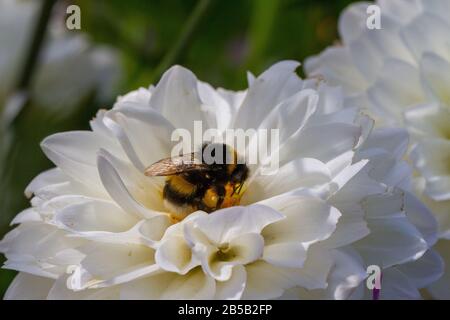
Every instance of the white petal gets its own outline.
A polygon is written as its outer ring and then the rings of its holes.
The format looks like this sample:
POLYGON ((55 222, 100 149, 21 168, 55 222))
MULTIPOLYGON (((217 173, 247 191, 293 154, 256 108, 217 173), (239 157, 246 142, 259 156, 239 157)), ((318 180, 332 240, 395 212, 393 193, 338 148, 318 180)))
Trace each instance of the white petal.
POLYGON ((369 162, 368 160, 362 160, 360 161, 355 163, 343 169, 339 174, 334 177, 332 181, 335 186, 336 191, 341 189, 363 169, 369 162))
POLYGON ((439 279, 443 275, 444 269, 444 262, 436 250, 429 249, 419 260, 400 265, 396 267, 399 271, 406 275, 407 278, 418 288, 423 288, 429 285, 439 279))
POLYGON ((372 40, 376 41, 375 37, 369 35, 374 34, 368 32, 373 31, 368 29, 363 31, 364 35, 360 37, 348 45, 348 47, 351 53, 351 57, 355 66, 361 73, 366 80, 371 83, 376 79, 377 72, 382 68, 383 56, 380 51, 376 49, 372 43, 372 40), (367 63, 368 60, 371 63, 367 63))
POLYGON ((372 132, 359 150, 362 151, 373 149, 382 149, 392 154, 395 158, 399 159, 403 157, 407 150, 409 142, 409 137, 408 133, 405 129, 399 128, 383 128, 381 129, 377 129, 372 132))
POLYGON ((264 129, 269 130, 276 129, 280 130, 280 143, 282 143, 293 134, 302 128, 307 122, 316 109, 318 98, 316 91, 309 89, 304 89, 285 100, 273 108, 259 126, 258 129, 264 129))
POLYGON ((447 160, 450 156, 450 142, 445 140, 435 139, 429 139, 424 143, 419 143, 418 147, 414 151, 412 155, 415 165, 421 172, 426 178, 430 178, 448 175, 450 175, 450 169, 448 166, 447 160))
POLYGON ((48 137, 42 142, 41 146, 47 157, 59 167, 62 171, 76 180, 84 184, 101 186, 101 184, 96 167, 96 162, 97 152, 102 148, 107 148, 116 149, 116 147, 111 145, 108 140, 106 140, 92 132, 88 131, 76 131, 72 132, 59 133, 48 137))
POLYGON ((171 123, 158 112, 150 108, 138 108, 137 107, 121 107, 113 111, 108 112, 107 117, 115 123, 106 122, 112 130, 126 152, 129 158, 135 165, 137 169, 141 172, 149 165, 163 158, 170 156, 171 144, 171 137, 172 133, 175 129, 171 123))
POLYGON ((274 223, 265 227, 262 233, 265 239, 265 244, 264 259, 273 264, 289 267, 302 267, 306 256, 306 251, 309 245, 327 238, 332 234, 336 227, 337 222, 341 214, 337 209, 330 206, 321 199, 295 197, 285 197, 283 203, 283 207, 277 207, 276 209, 286 216, 286 219, 274 223))
POLYGON ((450 168, 448 165, 448 160, 450 157, 450 144, 447 140, 434 139, 430 139, 425 143, 418 144, 411 154, 411 156, 417 169, 422 173, 426 180, 426 188, 425 193, 434 200, 438 201, 442 201, 450 199, 450 168))
POLYGON ((287 163, 278 169, 277 175, 259 175, 248 185, 247 190, 242 199, 242 204, 249 204, 293 190, 305 188, 309 189, 322 187, 331 181, 331 173, 325 164, 318 160, 310 158, 298 158, 287 163))
POLYGON ((162 268, 167 271, 176 272, 184 275, 196 266, 199 265, 199 261, 193 256, 191 249, 182 236, 172 236, 162 241, 157 250, 155 256, 156 263, 162 268))
POLYGON ((326 163, 326 165, 331 173, 331 177, 335 177, 340 173, 343 171, 353 163, 353 159, 355 155, 354 151, 351 150, 346 152, 341 154, 341 155, 326 163))
POLYGON ((394 217, 390 219, 370 219, 368 227, 372 231, 368 236, 353 245, 363 257, 368 265, 373 264, 382 266, 383 268, 402 263, 418 259, 426 252, 428 245, 414 226, 413 227, 406 217, 394 217))
POLYGON ((200 300, 213 299, 215 291, 215 281, 203 273, 200 268, 196 268, 186 275, 180 276, 175 273, 167 272, 152 276, 132 282, 123 285, 121 289, 121 299, 144 300, 142 299, 151 300, 157 299, 170 300, 176 300, 185 299, 200 300))
POLYGON ((378 182, 382 185, 409 189, 411 185, 411 179, 413 170, 411 166, 405 161, 394 158, 393 155, 381 149, 373 149, 363 151, 356 155, 355 161, 361 158, 370 160, 369 161, 365 168, 365 171, 373 180, 378 182))
POLYGON ((112 285, 133 280, 158 271, 158 267, 154 265, 153 258, 154 251, 150 248, 141 245, 137 245, 97 243, 92 243, 79 249, 87 255, 81 262, 81 269, 75 271, 70 278, 70 288, 77 290, 83 289, 89 287, 93 288, 112 285))
POLYGON ((21 272, 14 279, 8 288, 3 299, 8 300, 45 300, 49 292, 55 281, 55 280, 47 278, 36 276, 29 274, 21 272))
POLYGON ((219 281, 229 281, 232 276, 234 266, 239 265, 245 265, 260 259, 263 253, 264 247, 264 240, 261 235, 253 233, 241 235, 233 239, 228 245, 228 250, 223 253, 219 251, 221 249, 211 248, 212 249, 200 256, 202 253, 198 251, 196 247, 192 249, 197 251, 196 253, 202 261, 203 270, 213 278, 219 281))
POLYGON ((159 215, 147 220, 143 221, 137 225, 139 234, 147 240, 150 241, 157 241, 161 240, 164 234, 167 229, 172 223, 169 217, 165 215, 159 215))
POLYGON ((253 300, 272 299, 281 296, 286 289, 295 286, 295 282, 293 280, 294 276, 288 273, 283 273, 283 270, 261 261, 246 266, 247 276, 247 282, 245 290, 241 299, 248 300, 253 300))
POLYGON ((314 158, 326 163, 334 159, 342 154, 352 150, 357 144, 361 135, 361 128, 357 126, 343 123, 334 123, 308 127, 290 138, 280 149, 280 166, 289 161, 300 157, 309 158, 314 158), (327 148, 323 148, 326 144, 327 148))
POLYGON ((324 77, 331 85, 342 85, 347 93, 351 94, 365 89, 368 84, 367 80, 363 77, 360 71, 356 68, 348 48, 344 47, 330 47, 318 56, 310 58, 305 61, 305 70, 309 76, 324 77))
POLYGON ((350 106, 350 104, 345 104, 345 97, 341 87, 333 87, 329 86, 324 83, 319 83, 319 104, 315 113, 311 121, 316 125, 323 124, 340 122, 341 123, 355 124, 355 121, 360 114, 359 108, 355 106, 350 106))
POLYGON ((261 205, 252 205, 245 207, 233 207, 216 211, 209 215, 196 220, 195 227, 202 231, 213 243, 218 244, 226 243, 241 235, 251 233, 260 233, 263 228, 268 225, 284 218, 282 214, 271 208, 261 205))
POLYGON ((376 194, 381 194, 387 191, 387 188, 372 178, 364 171, 360 171, 357 175, 352 178, 344 187, 334 194, 330 200, 333 206, 341 209, 343 213, 347 211, 353 212, 357 211, 361 208, 360 205, 362 200, 369 195, 376 194))
POLYGON ((450 63, 438 55, 432 52, 428 52, 423 55, 421 62, 421 72, 422 76, 426 82, 432 93, 441 101, 448 106, 450 103, 450 94, 448 88, 448 83, 450 83, 450 63))
POLYGON ((283 197, 278 203, 269 201, 264 202, 269 206, 273 204, 275 209, 285 216, 286 218, 266 226, 263 231, 263 235, 271 239, 266 239, 266 244, 286 240, 302 242, 309 242, 324 239, 332 233, 338 220, 341 215, 339 211, 320 199, 299 196, 283 197))
POLYGON ((152 178, 145 176, 143 171, 139 171, 127 162, 119 159, 105 150, 101 149, 98 154, 100 156, 108 160, 118 173, 133 198, 144 206, 157 211, 165 211, 165 209, 161 195, 163 184, 162 180, 152 178))
POLYGON ((328 252, 320 250, 312 250, 308 253, 308 257, 302 269, 294 268, 285 268, 277 267, 262 261, 257 262, 246 266, 247 276, 247 285, 242 298, 245 299, 271 299, 279 297, 283 294, 285 290, 297 286, 301 286, 311 290, 312 289, 326 288, 327 284, 326 280, 333 262, 328 252))
POLYGON ((118 207, 112 203, 108 202, 98 201, 88 201, 83 203, 65 207, 63 210, 59 211, 55 217, 55 221, 67 228, 76 232, 91 231, 123 232, 134 226, 137 222, 136 218, 124 212, 118 207))
POLYGON ((114 244, 139 244, 146 245, 154 249, 158 247, 160 241, 165 231, 172 223, 169 217, 165 215, 159 215, 148 219, 144 219, 140 221, 130 229, 122 232, 98 231, 84 231, 78 232, 72 229, 71 237, 77 237, 98 242, 104 242, 114 244))
POLYGON ((105 200, 87 196, 74 194, 70 194, 66 195, 62 195, 53 197, 48 200, 41 201, 37 203, 33 203, 33 205, 39 212, 42 216, 50 220, 52 220, 55 214, 60 210, 64 209, 65 207, 86 202, 87 201, 95 201, 93 200, 105 201, 105 200))
POLYGON ((87 186, 69 177, 68 180, 64 182, 55 184, 51 184, 43 187, 35 191, 35 197, 31 201, 32 206, 39 206, 43 202, 49 201, 54 198, 57 198, 63 196, 77 195, 92 198, 106 199, 110 199, 109 196, 104 188, 100 188, 95 185, 91 185, 87 186))
POLYGON ((425 94, 420 81, 419 73, 416 67, 406 62, 394 59, 387 59, 381 68, 378 79, 374 83, 368 91, 368 96, 376 111, 388 124, 396 121, 401 123, 402 119, 402 113, 406 107, 423 102, 425 98, 425 94), (389 76, 395 73, 395 77, 389 76))
MULTIPOLYGON (((329 116, 330 122, 334 122, 331 120, 335 120, 338 122, 345 122, 350 121, 350 124, 355 119, 358 112, 358 108, 348 106, 344 106, 344 101, 345 95, 342 87, 338 86, 331 86, 321 81, 318 86, 319 101, 316 114, 323 116, 329 116)), ((318 121, 315 118, 314 121, 318 121)))
POLYGON ((324 243, 324 245, 330 248, 337 248, 345 246, 355 242, 367 236, 371 232, 368 228, 362 212, 361 211, 361 215, 357 214, 346 214, 346 210, 339 210, 343 214, 339 219, 336 229, 331 235, 324 243))
MULTIPOLYGON (((432 212, 438 224, 438 232, 437 237, 444 239, 450 239, 450 216, 448 213, 448 209, 450 205, 450 201, 435 201, 425 195, 424 196, 422 191, 417 191, 417 194, 422 194, 420 199, 425 206, 432 212)), ((426 236, 432 240, 435 238, 435 234, 432 237, 426 236)), ((419 231, 421 226, 419 222, 419 231)), ((428 233, 423 233, 426 235, 428 233)))
POLYGON ((183 299, 204 300, 213 299, 215 291, 215 281, 211 278, 202 272, 201 268, 198 268, 191 271, 188 275, 181 277, 176 277, 173 282, 172 280, 163 292, 160 299, 169 299, 174 300, 183 299))
POLYGON ((59 274, 63 273, 68 265, 72 263, 78 263, 82 257, 81 254, 77 257, 66 259, 58 259, 58 255, 62 254, 65 251, 76 248, 84 242, 79 239, 67 238, 66 233, 48 224, 32 222, 34 223, 23 224, 9 232, 0 243, 0 249, 8 259, 5 263, 4 267, 51 278, 57 278, 59 274))
POLYGON ((349 250, 334 250, 332 253, 334 260, 334 265, 330 273, 328 280, 328 286, 326 289, 326 295, 328 299, 339 300, 343 300, 348 298, 364 280, 367 276, 364 264, 357 254, 349 250))
POLYGON ((241 128, 245 129, 252 128, 257 128, 264 118, 280 101, 280 93, 285 85, 286 85, 299 65, 299 63, 294 61, 283 61, 274 65, 257 78, 248 90, 247 94, 236 116, 234 126, 236 128, 241 128))
POLYGON ((446 19, 447 22, 449 22, 449 18, 447 14, 445 13, 450 12, 450 4, 448 1, 444 0, 429 0, 424 8, 425 11, 431 12, 436 15, 440 16, 442 19, 446 19))
POLYGON ((371 32, 374 31, 367 28, 363 28, 360 37, 348 44, 354 63, 368 81, 373 82, 377 77, 381 68, 383 67, 384 60, 392 58, 410 63, 414 63, 414 59, 408 49, 403 42, 398 40, 398 33, 399 25, 395 20, 385 16, 383 16, 383 28, 377 32, 371 32))
POLYGON ((406 215, 408 219, 419 231, 427 242, 430 247, 436 243, 437 239, 437 229, 438 227, 437 222, 429 208, 410 192, 405 192, 405 205, 404 210, 406 215))
POLYGON ((62 183, 68 180, 68 176, 67 176, 58 168, 54 168, 43 172, 33 179, 31 183, 27 186, 25 190, 25 196, 30 197, 34 194, 39 190, 49 185, 55 184, 62 183))
POLYGON ((450 110, 435 103, 425 103, 414 108, 410 108, 404 115, 405 119, 405 123, 409 131, 416 135, 419 139, 425 136, 431 136, 444 139, 450 138, 450 131, 448 125, 450 118, 450 110))
POLYGON ((414 284, 406 275, 401 272, 396 268, 390 268, 383 271, 382 276, 381 288, 380 293, 379 300, 417 300, 421 299, 421 295, 417 288, 414 284))
POLYGON ((444 267, 444 275, 438 280, 432 284, 427 288, 435 299, 441 299, 446 300, 450 299, 450 263, 449 265, 450 257, 450 241, 446 240, 441 240, 433 247, 441 256, 445 264, 444 267))
POLYGON ((176 273, 165 272, 157 275, 148 277, 127 283, 123 284, 120 291, 120 298, 123 300, 150 300, 161 299, 161 296, 164 292, 170 283, 177 277, 176 273))
POLYGON ((371 195, 367 196, 362 203, 365 214, 364 214, 366 219, 376 219, 380 221, 385 221, 385 219, 396 218, 404 218, 405 199, 404 192, 396 189, 394 191, 381 194, 371 195))
POLYGON ((366 23, 367 15, 366 11, 370 3, 366 2, 361 2, 350 6, 344 10, 340 16, 338 25, 339 33, 345 43, 349 43, 359 37, 362 29, 366 27, 366 23))
POLYGON ((420 0, 378 0, 377 4, 378 3, 381 9, 382 13, 394 18, 398 19, 400 22, 405 23, 409 21, 419 14, 423 10, 422 1, 420 0))
POLYGON ((229 242, 229 246, 233 251, 236 256, 230 261, 245 265, 252 262, 257 260, 262 257, 263 252, 264 248, 264 241, 263 237, 259 234, 253 233, 249 233, 238 236, 229 242))
POLYGON ((77 291, 72 290, 67 287, 67 281, 69 276, 70 275, 66 274, 61 276, 56 280, 47 297, 48 300, 117 300, 119 297, 119 286, 99 289, 88 289, 77 291))
POLYGON ((165 72, 155 89, 150 100, 150 105, 157 110, 161 112, 163 116, 171 122, 175 128, 183 128, 193 132, 194 121, 203 121, 206 125, 202 108, 202 103, 199 96, 197 88, 197 80, 194 74, 188 70, 180 66, 174 66, 165 72))
POLYGON ((114 104, 114 108, 119 108, 123 106, 123 105, 139 107, 144 108, 149 107, 149 102, 154 88, 155 87, 151 86, 147 89, 142 87, 136 90, 130 92, 124 95, 117 98, 117 102, 114 104))
POLYGON ((114 140, 114 137, 110 134, 112 133, 105 124, 104 122, 105 116, 106 115, 108 111, 104 109, 99 109, 101 110, 98 110, 95 116, 89 123, 91 128, 93 132, 101 136, 106 139, 110 140, 114 140))
POLYGON ((215 90, 212 86, 207 83, 202 82, 198 82, 198 90, 200 98, 207 107, 205 117, 206 115, 210 128, 217 128, 221 132, 230 126, 230 123, 234 114, 234 108, 231 103, 232 103, 225 98, 219 91, 215 90))
POLYGON ((282 242, 268 245, 264 249, 264 253, 263 260, 274 265, 279 266, 293 268, 301 268, 306 260, 308 245, 300 242, 282 242))
POLYGON ((223 282, 216 281, 216 293, 214 299, 221 300, 236 300, 240 299, 244 291, 246 284, 246 279, 247 275, 244 267, 239 265, 233 267, 232 277, 228 280, 223 282))
POLYGON ((21 212, 15 217, 11 223, 11 225, 29 222, 35 221, 34 222, 42 221, 42 218, 38 211, 34 208, 27 208, 21 212))
POLYGON ((185 274, 194 267, 200 264, 197 258, 192 253, 191 246, 193 245, 190 241, 189 237, 186 237, 186 225, 191 225, 197 218, 208 215, 204 212, 198 211, 189 215, 180 222, 173 225, 167 228, 155 254, 155 260, 164 270, 185 274))
POLYGON ((444 20, 435 15, 428 13, 424 13, 416 18, 407 26, 402 31, 402 37, 418 61, 420 59, 423 53, 427 51, 434 52, 444 57, 448 57, 448 35, 450 32, 450 25, 444 20))
POLYGON ((127 212, 133 214, 146 218, 150 218, 158 214, 158 213, 149 209, 145 207, 134 199, 127 189, 118 173, 110 161, 103 155, 99 155, 97 160, 98 164, 98 171, 100 175, 103 185, 110 195, 116 202, 120 206, 127 212))

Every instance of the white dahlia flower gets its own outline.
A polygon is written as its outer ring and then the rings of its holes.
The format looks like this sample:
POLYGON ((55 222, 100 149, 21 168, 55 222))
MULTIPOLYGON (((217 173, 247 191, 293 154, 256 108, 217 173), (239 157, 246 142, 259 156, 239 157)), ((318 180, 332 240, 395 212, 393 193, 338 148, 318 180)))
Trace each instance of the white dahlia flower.
MULTIPOLYGON (((411 169, 402 159, 408 143, 407 136, 401 129, 372 130, 372 121, 353 106, 345 104, 340 89, 301 80, 295 73, 298 63, 286 60, 275 65, 256 78, 250 76, 249 90, 238 92, 216 89, 200 81, 188 70, 177 65, 166 72, 156 87, 143 88, 119 98, 111 111, 101 110, 91 124, 91 130, 54 134, 43 141, 42 148, 57 167, 37 176, 26 189, 26 195, 32 198, 32 206, 18 215, 12 223, 18 225, 0 242, 0 249, 8 257, 4 267, 20 271, 6 294, 7 299, 241 299, 303 298, 342 299, 372 298, 372 292, 366 289, 366 266, 378 265, 382 270, 381 298, 420 298, 419 289, 436 280, 442 272, 441 258, 428 248, 436 241, 436 222, 424 206, 409 192, 411 169), (207 213, 198 209, 182 219, 163 200, 165 178, 144 176, 145 169, 151 164, 170 156, 173 145, 171 135, 176 127, 193 131, 194 121, 202 121, 204 129, 213 128, 223 135, 227 129, 279 129, 279 146, 256 164, 248 164, 250 172, 233 206, 207 213), (269 159, 278 159, 279 168, 275 175, 263 175, 260 169, 269 159)), ((251 135, 248 147, 255 141, 251 135)))
MULTIPOLYGON (((418 195, 433 212, 439 224, 439 237, 444 240, 435 248, 445 257, 449 256, 450 245, 446 240, 450 239, 450 34, 450 0, 380 0, 375 2, 381 9, 381 30, 371 30, 366 27, 367 7, 375 3, 364 2, 350 5, 340 17, 339 28, 342 44, 327 49, 319 55, 308 60, 305 67, 309 75, 324 77, 330 84, 343 86, 349 100, 355 100, 365 107, 377 120, 377 126, 394 126, 406 128, 412 136, 409 157, 416 170, 415 188, 418 195)), ((431 294, 436 298, 450 298, 450 268, 438 283, 430 287, 431 294)))

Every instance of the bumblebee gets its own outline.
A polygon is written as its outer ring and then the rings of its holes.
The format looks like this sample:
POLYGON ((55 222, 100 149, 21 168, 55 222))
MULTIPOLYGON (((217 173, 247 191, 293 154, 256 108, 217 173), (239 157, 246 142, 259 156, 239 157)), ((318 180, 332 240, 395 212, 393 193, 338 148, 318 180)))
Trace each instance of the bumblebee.
POLYGON ((248 176, 249 170, 245 163, 239 163, 237 152, 233 149, 225 144, 203 144, 201 152, 182 155, 177 157, 166 158, 156 162, 145 169, 145 176, 167 176, 163 192, 164 203, 167 209, 169 209, 175 219, 181 220, 189 214, 195 211, 200 210, 210 213, 219 209, 238 205, 240 200, 242 190, 244 183, 248 176), (204 158, 209 148, 213 161, 204 158), (216 151, 220 152, 216 158, 216 151))

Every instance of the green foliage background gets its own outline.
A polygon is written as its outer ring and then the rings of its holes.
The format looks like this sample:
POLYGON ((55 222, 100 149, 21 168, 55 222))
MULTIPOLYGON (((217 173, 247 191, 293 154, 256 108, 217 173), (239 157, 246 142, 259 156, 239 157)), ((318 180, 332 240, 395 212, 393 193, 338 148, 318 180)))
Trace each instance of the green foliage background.
MULTIPOLYGON (((303 61, 306 57, 319 52, 337 39, 337 21, 339 14, 353 0, 126 0, 80 0, 76 1, 63 1, 68 5, 72 3, 80 5, 82 32, 87 33, 94 42, 111 46, 119 50, 123 73, 122 81, 116 91, 116 95, 156 82, 165 69, 175 63, 189 68, 202 80, 218 86, 236 90, 246 88, 246 70, 258 74, 274 62, 283 59, 292 59, 303 61)), ((15 139, 3 165, 0 183, 0 238, 10 229, 9 222, 20 211, 30 205, 22 192, 31 179, 40 172, 52 166, 40 150, 39 143, 45 136, 60 131, 87 128, 88 121, 101 106, 87 96, 77 109, 68 116, 62 116, 56 111, 49 112, 43 107, 30 102, 27 112, 15 126, 15 139)), ((0 298, 16 273, 2 268, 0 272, 0 298)), ((115 101, 115 95, 109 98, 110 105, 115 101)))

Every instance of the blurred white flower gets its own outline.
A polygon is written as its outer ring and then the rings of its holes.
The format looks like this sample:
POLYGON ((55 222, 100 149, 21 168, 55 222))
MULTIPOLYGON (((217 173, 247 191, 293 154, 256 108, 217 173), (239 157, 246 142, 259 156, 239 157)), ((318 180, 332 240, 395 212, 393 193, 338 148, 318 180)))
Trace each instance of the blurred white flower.
MULTIPOLYGON (((339 20, 339 30, 343 44, 329 48, 319 55, 308 60, 305 68, 310 76, 323 76, 330 84, 344 86, 348 100, 358 101, 377 119, 377 126, 395 126, 407 128, 412 137, 410 159, 417 170, 415 188, 418 195, 433 212, 439 223, 439 238, 450 239, 450 72, 450 0, 380 0, 375 2, 381 7, 382 30, 369 30, 366 25, 368 2, 353 4, 344 11, 339 20)), ((432 295, 437 298, 450 298, 450 271, 441 281, 430 288, 432 295)), ((443 243, 436 247, 445 256, 449 255, 440 249, 449 246, 443 243)))
POLYGON ((366 267, 375 263, 383 269, 382 298, 420 298, 419 290, 441 275, 442 265, 439 256, 428 248, 436 241, 436 222, 426 208, 409 192, 411 169, 401 159, 407 147, 407 134, 400 129, 372 131, 372 120, 361 114, 358 107, 344 104, 342 90, 300 79, 295 73, 298 63, 285 61, 274 65, 257 78, 250 76, 249 90, 238 92, 216 89, 200 81, 188 70, 176 65, 166 72, 156 87, 136 91, 119 98, 112 111, 101 110, 91 124, 92 130, 54 134, 43 141, 42 148, 57 167, 37 176, 25 190, 33 206, 19 214, 12 223, 20 225, 7 234, 0 244, 0 249, 8 259, 4 267, 20 271, 6 294, 7 299, 41 298, 56 299, 244 299, 302 298, 319 297, 324 299, 371 298, 371 292, 365 289, 366 267), (197 210, 178 223, 164 204, 162 194, 164 179, 145 177, 146 166, 171 155, 171 134, 175 128, 186 128, 192 132, 194 121, 202 121, 205 128, 216 128, 223 134, 227 128, 280 129, 280 145, 269 157, 278 156, 280 168, 276 175, 264 176, 258 170, 258 164, 250 166, 250 177, 246 180, 239 206, 220 209, 209 214, 197 210))
MULTIPOLYGON (((108 47, 94 46, 81 34, 67 31, 64 27, 63 18, 58 15, 53 15, 49 27, 49 31, 44 41, 35 76, 31 85, 30 94, 33 101, 39 106, 67 115, 85 99, 92 95, 104 101, 112 92, 120 76, 117 53, 108 47)), ((18 0, 2 0, 0 4, 0 106, 12 94, 21 72, 35 28, 42 1, 18 0)))

